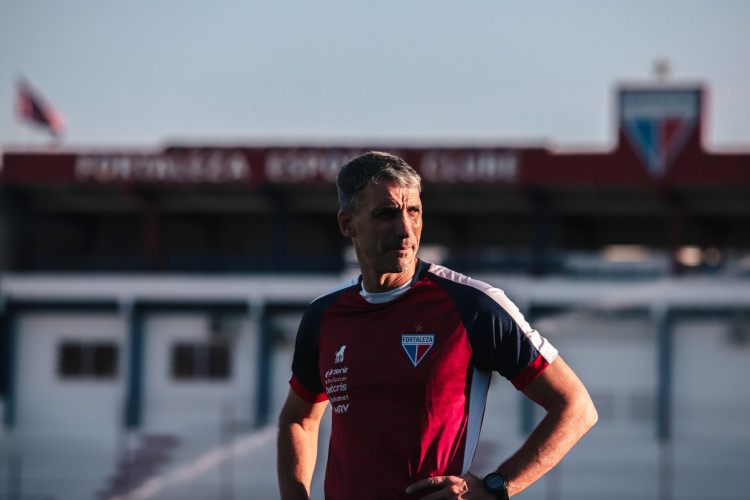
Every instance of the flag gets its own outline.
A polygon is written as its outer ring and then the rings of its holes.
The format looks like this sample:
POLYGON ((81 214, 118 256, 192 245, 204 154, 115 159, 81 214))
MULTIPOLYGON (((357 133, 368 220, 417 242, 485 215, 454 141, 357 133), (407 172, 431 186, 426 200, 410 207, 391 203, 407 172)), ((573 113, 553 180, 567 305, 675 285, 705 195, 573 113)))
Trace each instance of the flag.
POLYGON ((26 80, 22 79, 17 82, 17 95, 16 112, 20 120, 33 123, 46 128, 56 137, 62 134, 66 128, 66 123, 64 118, 54 105, 45 100, 26 80))

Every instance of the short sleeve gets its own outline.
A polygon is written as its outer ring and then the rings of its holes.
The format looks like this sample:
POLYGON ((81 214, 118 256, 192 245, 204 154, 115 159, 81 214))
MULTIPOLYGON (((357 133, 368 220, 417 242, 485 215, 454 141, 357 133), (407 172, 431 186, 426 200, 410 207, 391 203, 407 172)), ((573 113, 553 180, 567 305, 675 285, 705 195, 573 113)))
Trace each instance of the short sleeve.
POLYGON ((484 371, 496 371, 512 382, 517 389, 522 389, 531 381, 544 371, 557 355, 557 351, 550 343, 528 324, 518 308, 505 294, 502 290, 439 266, 434 266, 430 269, 435 279, 450 296, 458 310, 472 350, 472 358, 476 367, 484 371))
POLYGON ((311 402, 319 402, 327 399, 325 394, 318 367, 318 358, 319 346, 318 339, 321 315, 312 303, 305 312, 299 326, 296 339, 292 367, 292 376, 290 380, 291 388, 302 398, 311 402))
POLYGON ((516 389, 521 390, 545 370, 557 355, 557 351, 549 342, 530 326, 518 309, 501 290, 493 287, 478 292, 476 308, 477 312, 471 323, 467 325, 467 332, 473 350, 476 366, 481 369, 496 371, 512 382, 516 389))

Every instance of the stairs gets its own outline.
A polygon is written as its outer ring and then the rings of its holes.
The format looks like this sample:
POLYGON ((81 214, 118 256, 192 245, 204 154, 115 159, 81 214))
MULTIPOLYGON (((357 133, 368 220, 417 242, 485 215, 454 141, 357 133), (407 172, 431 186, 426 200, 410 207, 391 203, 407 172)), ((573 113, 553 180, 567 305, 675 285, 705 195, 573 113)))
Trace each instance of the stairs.
POLYGON ((106 487, 96 495, 99 500, 106 500, 127 494, 157 473, 158 469, 169 461, 171 452, 179 445, 179 438, 171 435, 141 435, 138 440, 138 445, 133 449, 126 450, 118 464, 114 475, 108 478, 106 487))

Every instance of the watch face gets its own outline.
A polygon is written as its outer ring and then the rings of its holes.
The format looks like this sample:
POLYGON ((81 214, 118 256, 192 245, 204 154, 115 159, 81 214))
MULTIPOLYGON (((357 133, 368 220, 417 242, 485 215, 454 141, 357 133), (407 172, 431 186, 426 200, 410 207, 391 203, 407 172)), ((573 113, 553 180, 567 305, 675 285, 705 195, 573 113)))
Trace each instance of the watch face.
POLYGON ((498 474, 494 473, 490 474, 486 477, 486 483, 490 488, 497 489, 504 487, 504 478, 498 474))

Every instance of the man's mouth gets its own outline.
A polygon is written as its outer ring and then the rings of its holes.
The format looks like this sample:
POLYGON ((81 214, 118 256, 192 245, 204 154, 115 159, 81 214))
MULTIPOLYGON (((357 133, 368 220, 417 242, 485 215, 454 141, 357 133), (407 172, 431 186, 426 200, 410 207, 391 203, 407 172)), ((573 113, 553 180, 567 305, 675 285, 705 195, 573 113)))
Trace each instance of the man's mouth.
POLYGON ((390 248, 390 249, 397 252, 407 252, 411 250, 411 245, 397 245, 390 248))

